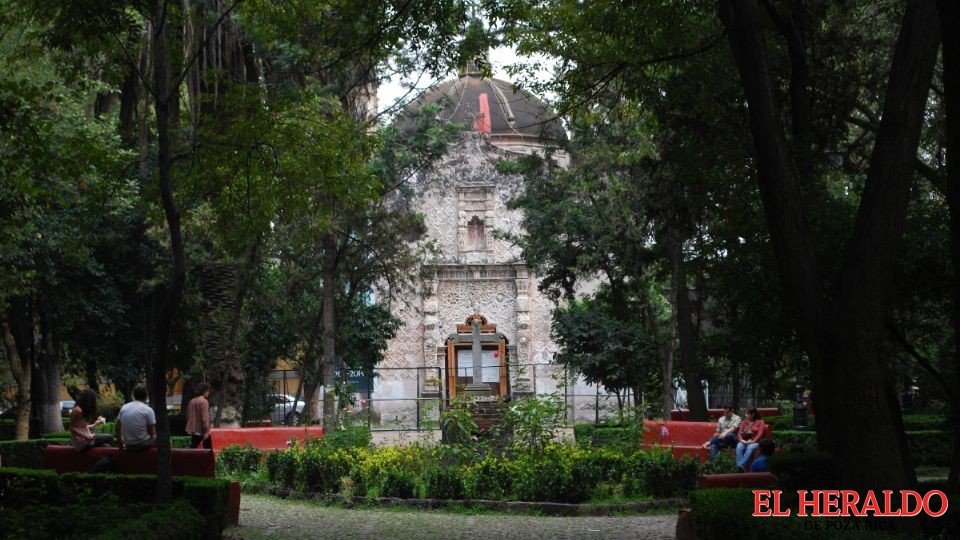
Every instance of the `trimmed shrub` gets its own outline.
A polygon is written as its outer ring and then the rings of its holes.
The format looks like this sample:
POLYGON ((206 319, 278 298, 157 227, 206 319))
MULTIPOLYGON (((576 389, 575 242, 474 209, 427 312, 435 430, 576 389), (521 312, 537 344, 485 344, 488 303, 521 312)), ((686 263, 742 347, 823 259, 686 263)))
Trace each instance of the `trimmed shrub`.
POLYGON ((431 498, 457 500, 465 498, 465 491, 463 481, 463 473, 458 467, 444 467, 437 466, 428 468, 424 473, 423 480, 424 492, 419 495, 424 498, 431 498))
POLYGON ((758 518, 752 517, 754 498, 751 488, 717 488, 695 491, 690 494, 692 516, 695 521, 697 536, 700 540, 724 540, 735 537, 739 540, 791 540, 810 537, 860 540, 884 536, 884 531, 877 526, 896 527, 897 522, 889 521, 882 525, 877 519, 821 518, 791 516, 758 518))
POLYGON ((0 419, 0 441, 13 440, 15 436, 16 428, 16 421, 12 419, 0 419))
POLYGON ((548 445, 542 452, 522 454, 515 459, 516 474, 513 481, 513 495, 517 500, 528 501, 544 501, 574 503, 582 502, 588 498, 594 486, 574 483, 572 469, 572 448, 559 445, 548 445))
POLYGON ((465 467, 463 471, 463 483, 465 496, 469 499, 506 500, 513 489, 513 481, 517 476, 516 466, 512 462, 500 460, 493 456, 488 454, 478 462, 465 467))
MULTIPOLYGON (((115 533, 112 529, 116 524, 122 532, 132 527, 142 532, 136 537, 170 538, 219 537, 226 523, 229 494, 229 482, 212 478, 176 477, 173 482, 173 497, 192 507, 199 521, 189 512, 182 520, 178 517, 159 530, 145 529, 136 523, 154 506, 156 477, 152 475, 122 475, 75 473, 57 475, 54 471, 3 467, 0 471, 0 509, 0 530, 15 537, 33 538, 90 537, 118 538, 132 536, 115 533), (103 519, 103 516, 130 516, 133 523, 125 524, 103 519)), ((170 518, 163 508, 161 514, 150 519, 170 518)))
POLYGON ((65 441, 61 439, 48 439, 31 439, 19 441, 0 441, 0 458, 4 467, 15 467, 39 469, 42 463, 42 456, 45 449, 48 444, 65 444, 65 441))
POLYGON ((290 487, 294 486, 298 467, 296 451, 287 451, 276 451, 268 453, 265 461, 265 465, 267 469, 268 480, 274 484, 290 487))
MULTIPOLYGON (((949 466, 952 458, 952 443, 951 432, 944 430, 928 430, 924 431, 907 431, 906 436, 912 460, 915 466, 925 465, 934 466, 949 466)), ((816 451, 816 433, 812 431, 797 431, 786 430, 774 432, 774 440, 778 448, 809 451, 816 451)))
POLYGON ((802 452, 781 452, 769 458, 768 463, 769 470, 778 477, 781 488, 787 493, 793 493, 801 489, 832 489, 837 488, 837 479, 834 462, 831 455, 825 452, 806 451, 802 452))
POLYGON ((216 463, 218 474, 231 475, 244 475, 254 473, 258 470, 263 457, 263 453, 249 444, 243 447, 235 444, 227 447, 220 451, 216 459, 216 463))
POLYGON ((628 458, 624 484, 628 493, 637 495, 644 494, 656 497, 673 497, 683 495, 695 487, 699 472, 699 462, 693 457, 675 458, 667 448, 652 448, 647 450, 641 450, 636 452, 628 458))
POLYGON ((950 431, 942 430, 927 430, 925 431, 908 431, 906 435, 911 458, 915 465, 942 466, 950 466, 952 462, 952 435, 950 431))

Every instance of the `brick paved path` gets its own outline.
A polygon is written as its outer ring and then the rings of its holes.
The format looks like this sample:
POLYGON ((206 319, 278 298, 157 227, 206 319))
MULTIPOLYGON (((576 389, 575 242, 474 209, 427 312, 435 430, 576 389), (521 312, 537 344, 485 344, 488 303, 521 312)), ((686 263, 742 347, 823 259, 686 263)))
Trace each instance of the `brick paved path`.
POLYGON ((286 500, 264 495, 244 494, 241 501, 240 527, 225 530, 225 537, 235 539, 290 538, 294 539, 325 538, 342 540, 351 539, 425 539, 436 540, 460 538, 510 539, 671 539, 675 537, 676 511, 661 515, 639 515, 608 517, 543 517, 531 515, 481 514, 473 515, 433 511, 366 509, 350 509, 321 506, 308 501, 286 500))

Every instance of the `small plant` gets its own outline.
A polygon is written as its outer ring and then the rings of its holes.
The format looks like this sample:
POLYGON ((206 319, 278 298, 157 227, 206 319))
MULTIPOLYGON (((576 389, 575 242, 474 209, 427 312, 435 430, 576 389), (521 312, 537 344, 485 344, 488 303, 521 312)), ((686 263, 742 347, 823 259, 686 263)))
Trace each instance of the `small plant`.
POLYGON ((501 428, 512 432, 514 447, 521 449, 538 451, 545 448, 554 438, 555 430, 563 425, 568 407, 562 397, 556 393, 547 395, 540 395, 520 400, 513 404, 503 412, 501 419, 501 428))
POLYGON ((243 476, 253 474, 257 472, 263 459, 263 453, 259 450, 249 445, 242 447, 236 445, 232 445, 224 449, 218 454, 216 462, 218 473, 228 476, 243 476))
POLYGON ((469 441, 477 433, 477 425, 470 409, 471 401, 467 398, 463 396, 458 396, 453 399, 448 407, 441 412, 440 417, 440 425, 446 442, 451 443, 461 443, 469 441))

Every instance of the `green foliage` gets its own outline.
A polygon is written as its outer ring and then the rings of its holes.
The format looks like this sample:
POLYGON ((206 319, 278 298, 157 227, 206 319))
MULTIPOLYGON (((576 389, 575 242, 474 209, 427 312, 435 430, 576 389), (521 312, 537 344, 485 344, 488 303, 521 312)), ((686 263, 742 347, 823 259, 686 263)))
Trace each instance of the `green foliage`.
MULTIPOLYGON (((914 466, 945 466, 951 464, 952 454, 952 432, 945 430, 930 429, 918 431, 907 430, 905 434, 911 457, 914 466)), ((789 450, 797 450, 814 451, 816 447, 816 433, 812 431, 797 431, 783 430, 774 432, 774 440, 777 447, 789 450)), ((918 419, 914 425, 940 425, 937 417, 918 419)))
POLYGON ((59 439, 46 439, 31 439, 19 441, 0 441, 0 459, 4 467, 16 467, 38 469, 41 467, 43 452, 48 444, 52 444, 59 445, 66 444, 66 441, 59 439))
POLYGON ((793 493, 800 489, 830 489, 837 488, 838 478, 835 469, 835 462, 829 454, 823 452, 805 451, 803 452, 780 452, 768 459, 768 467, 770 472, 777 476, 781 487, 787 492, 793 493))
POLYGON ((0 529, 7 533, 15 531, 12 537, 33 538, 71 537, 82 531, 83 536, 101 538, 125 538, 130 531, 137 531, 140 537, 168 538, 218 537, 225 525, 229 488, 229 482, 209 478, 179 477, 174 480, 173 496, 178 505, 165 508, 155 508, 156 477, 152 475, 121 475, 74 473, 58 475, 53 471, 3 467, 0 471, 0 507, 12 510, 0 513, 0 529), (103 515, 115 516, 119 519, 104 520, 103 515))
POLYGON ((699 465, 696 459, 688 456, 681 458, 675 458, 667 448, 652 448, 645 451, 638 451, 629 457, 626 466, 630 476, 630 481, 627 487, 630 492, 648 494, 655 497, 672 497, 685 495, 689 491, 695 488, 699 472, 699 465))
POLYGON ((564 425, 568 407, 563 398, 558 393, 542 394, 514 401, 502 411, 500 428, 511 434, 511 441, 514 448, 524 451, 538 452, 546 447, 555 437, 555 431, 564 425))
POLYGON ((471 437, 475 436, 478 428, 470 408, 472 402, 466 397, 457 395, 449 405, 440 412, 440 424, 444 437, 447 442, 455 444, 468 442, 471 437))
POLYGON ((498 459, 491 454, 487 454, 479 460, 463 469, 463 483, 465 495, 468 499, 497 500, 507 499, 514 490, 514 482, 519 480, 519 467, 513 462, 498 459))
POLYGON ((297 478, 297 470, 298 466, 296 453, 292 451, 275 451, 267 454, 265 462, 268 480, 276 485, 293 486, 297 478))
POLYGON ((419 495, 423 497, 452 500, 460 500, 465 498, 464 478, 464 474, 458 467, 437 465, 427 466, 423 476, 423 480, 424 492, 419 495))
MULTIPOLYGON (((690 494, 692 516, 695 520, 697 536, 703 540, 725 540, 733 534, 738 538, 753 540, 789 540, 805 537, 866 539, 885 536, 882 526, 889 530, 897 531, 896 523, 880 523, 871 519, 844 518, 843 522, 835 518, 816 518, 795 516, 772 518, 756 518, 751 516, 754 506, 753 490, 746 488, 716 488, 695 491, 690 494)), ((901 537, 895 531, 892 536, 901 537)))
POLYGON ((218 475, 235 476, 245 476, 254 473, 258 471, 263 460, 263 452, 249 445, 242 447, 235 444, 223 449, 216 455, 216 465, 218 475))
POLYGON ((578 445, 587 445, 595 447, 604 447, 615 448, 627 453, 631 452, 639 446, 643 438, 643 425, 639 422, 629 422, 624 424, 578 424, 574 426, 574 435, 578 445))
POLYGON ((714 460, 708 460, 701 463, 700 470, 700 475, 715 474, 725 474, 737 472, 735 457, 728 452, 721 451, 714 460))

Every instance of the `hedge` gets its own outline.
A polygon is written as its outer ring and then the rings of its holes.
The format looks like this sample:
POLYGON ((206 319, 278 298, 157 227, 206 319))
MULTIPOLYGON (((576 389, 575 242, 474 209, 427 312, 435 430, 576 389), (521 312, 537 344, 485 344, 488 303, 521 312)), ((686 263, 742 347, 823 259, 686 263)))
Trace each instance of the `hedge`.
MULTIPOLYGON (((925 430, 923 431, 906 431, 907 441, 914 464, 918 466, 950 466, 952 457, 952 433, 945 430, 925 430)), ((812 450, 816 449, 816 433, 812 431, 802 431, 784 430, 782 431, 774 431, 774 440, 778 448, 812 450)))
MULTIPOLYGON (((302 492, 325 493, 379 497, 508 500, 539 502, 579 503, 614 495, 668 497, 683 495, 694 487, 700 469, 696 459, 675 459, 667 449, 638 450, 628 454, 613 449, 549 445, 541 450, 499 455, 467 448, 458 456, 451 456, 449 447, 422 447, 417 445, 379 448, 340 448, 325 444, 321 440, 306 446, 268 454, 265 462, 268 479, 272 483, 302 492)), ((252 461, 254 456, 242 457, 232 455, 220 466, 239 468, 252 461)))
POLYGON ((173 500, 178 501, 180 506, 158 509, 157 514, 147 516, 155 501, 156 476, 152 475, 127 475, 72 473, 57 475, 54 471, 5 467, 0 470, 0 519, 0 530, 19 538, 83 537, 126 538, 134 537, 155 538, 175 538, 220 537, 227 520, 227 509, 230 490, 228 481, 211 478, 177 477, 173 479, 173 500), (129 522, 115 521, 129 515, 129 522), (185 510, 184 503, 193 511, 185 510), (172 515, 176 517, 164 523, 172 515))
POLYGON ((809 537, 824 538, 838 538, 854 540, 874 538, 885 535, 877 528, 884 527, 896 527, 899 522, 874 519, 844 519, 845 523, 839 518, 819 518, 791 516, 787 517, 752 517, 754 499, 753 490, 749 488, 717 488, 695 491, 690 494, 691 514, 695 523, 697 535, 700 540, 726 540, 733 537, 739 540, 790 540, 809 537))
POLYGON ((40 468, 42 461, 42 455, 47 445, 52 444, 60 445, 66 442, 62 439, 30 439, 24 440, 0 441, 0 463, 5 467, 40 468))
POLYGON ((596 447, 635 448, 641 443, 642 431, 634 426, 625 426, 614 424, 578 424, 574 426, 575 441, 581 445, 588 445, 596 447))
MULTIPOLYGON (((948 429, 947 417, 943 415, 928 414, 907 414, 903 416, 905 431, 918 431, 939 430, 948 429)), ((771 426, 775 433, 780 430, 793 431, 793 417, 791 413, 786 415, 763 417, 764 422, 771 426)), ((812 432, 815 428, 816 424, 816 416, 807 416, 807 429, 812 432)))

